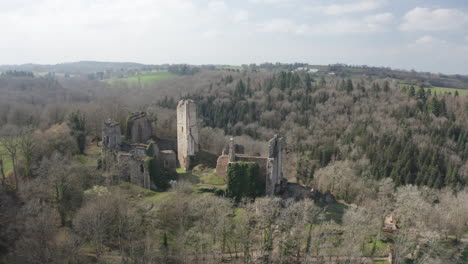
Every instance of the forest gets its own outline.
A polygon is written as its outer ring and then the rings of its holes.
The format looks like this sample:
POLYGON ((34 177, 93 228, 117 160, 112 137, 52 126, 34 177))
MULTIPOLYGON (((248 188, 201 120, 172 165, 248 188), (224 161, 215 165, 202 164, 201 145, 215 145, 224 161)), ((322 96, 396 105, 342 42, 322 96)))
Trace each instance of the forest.
MULTIPOLYGON (((114 65, 86 62, 82 68, 77 64, 59 73, 51 65, 22 68, 0 67, 0 150, 0 263, 391 263, 420 263, 467 263, 468 253, 468 98, 460 93, 441 93, 429 87, 442 86, 466 90, 466 76, 448 76, 359 66, 333 65, 318 67, 306 64, 278 64, 244 65, 235 69, 224 65, 142 65, 129 63, 114 65), (231 137, 245 148, 246 153, 264 155, 267 151, 265 143, 277 133, 284 138, 286 158, 283 173, 287 180, 333 195, 337 202, 330 203, 308 199, 297 200, 251 195, 251 189, 237 191, 249 193, 245 199, 234 199, 216 190, 225 188, 227 183, 215 173, 211 164, 199 164, 191 171, 177 170, 177 182, 165 191, 148 190, 121 180, 116 170, 105 171, 98 169, 103 122, 110 118, 119 122, 124 135, 127 115, 137 111, 146 111, 151 117, 154 135, 161 138, 176 139, 176 106, 179 99, 192 99, 197 105, 200 124, 200 145, 203 151, 218 156, 231 137), (108 82, 112 78, 127 78, 153 71, 171 72, 171 77, 142 85, 132 82, 108 82), (390 216, 396 220, 396 230, 386 230, 386 219, 390 216), (316 73, 296 69, 303 67, 320 68, 316 73)), ((249 164, 245 171, 258 170, 255 164, 249 164)), ((247 173, 241 180, 251 181, 247 173)))

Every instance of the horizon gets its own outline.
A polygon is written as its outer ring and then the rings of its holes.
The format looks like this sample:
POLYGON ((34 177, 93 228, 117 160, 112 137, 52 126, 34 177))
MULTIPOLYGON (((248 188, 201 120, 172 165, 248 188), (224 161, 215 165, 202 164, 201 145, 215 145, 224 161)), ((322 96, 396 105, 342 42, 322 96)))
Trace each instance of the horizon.
POLYGON ((131 1, 120 0, 116 1, 104 0, 99 1, 77 0, 64 3, 50 0, 22 0, 18 2, 0 2, 0 20, 6 36, 0 44, 0 49, 7 51, 0 54, 0 65, 39 64, 53 64, 57 62, 92 61, 137 61, 143 64, 163 64, 224 65, 259 64, 267 61, 289 63, 300 61, 318 65, 329 65, 339 62, 349 65, 363 65, 448 74, 468 75, 468 14, 467 3, 461 0, 439 1, 435 0, 425 1, 353 0, 315 1, 295 0, 244 0, 236 2, 219 0, 131 1))
POLYGON ((119 63, 123 64, 127 63, 132 64, 138 64, 146 66, 174 65, 180 65, 203 66, 238 66, 254 64, 259 65, 269 63, 273 64, 277 64, 277 63, 286 65, 289 64, 307 64, 311 67, 317 66, 321 66, 344 65, 350 67, 363 67, 389 69, 395 71, 404 71, 408 72, 413 71, 420 73, 440 74, 447 75, 461 75, 468 76, 468 73, 448 73, 429 71, 424 71, 417 69, 396 68, 396 67, 376 65, 358 65, 350 64, 339 62, 327 64, 321 64, 305 62, 276 62, 268 61, 257 63, 228 64, 224 63, 214 64, 206 64, 180 63, 146 63, 131 61, 107 61, 85 60, 80 60, 76 61, 71 61, 54 63, 46 64, 36 63, 32 62, 19 64, 0 64, 0 67, 19 67, 27 65, 50 66, 63 65, 67 64, 80 63, 119 63))

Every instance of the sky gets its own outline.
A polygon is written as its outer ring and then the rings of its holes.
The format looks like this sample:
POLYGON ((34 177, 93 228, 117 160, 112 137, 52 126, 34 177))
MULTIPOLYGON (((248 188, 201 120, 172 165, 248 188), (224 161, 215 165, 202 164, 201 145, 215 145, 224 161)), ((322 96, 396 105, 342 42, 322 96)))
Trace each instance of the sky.
POLYGON ((201 64, 227 64, 236 65, 269 62, 324 64, 343 63, 354 65, 382 66, 401 69, 447 73, 468 74, 468 1, 464 0, 259 0, 16 0, 0 0, 0 64, 17 64, 30 63, 51 64, 86 60, 135 62, 151 64, 176 63, 201 64))

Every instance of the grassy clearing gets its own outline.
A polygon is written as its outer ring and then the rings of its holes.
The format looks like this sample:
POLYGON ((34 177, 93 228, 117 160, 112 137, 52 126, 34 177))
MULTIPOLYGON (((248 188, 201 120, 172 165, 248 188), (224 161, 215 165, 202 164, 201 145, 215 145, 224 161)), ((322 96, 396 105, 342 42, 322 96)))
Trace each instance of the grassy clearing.
POLYGON ((363 253, 365 257, 366 256, 385 256, 389 255, 387 253, 388 243, 386 243, 380 240, 375 240, 365 244, 363 253))
POLYGON ((338 203, 328 204, 323 204, 325 205, 317 204, 320 206, 326 208, 326 210, 325 217, 327 221, 333 220, 335 223, 340 224, 342 223, 342 219, 345 212, 348 207, 347 205, 340 203, 336 202, 338 203))
POLYGON ((389 262, 385 260, 378 260, 376 261, 372 262, 375 264, 389 264, 389 262))
POLYGON ((97 167, 97 162, 101 153, 101 149, 100 147, 93 144, 94 145, 88 145, 85 150, 85 154, 84 155, 78 154, 73 157, 75 157, 75 161, 82 165, 89 167, 97 167))
POLYGON ((442 87, 433 87, 429 88, 425 88, 425 90, 431 90, 432 93, 437 92, 438 95, 448 93, 452 95, 454 95, 457 90, 460 95, 460 96, 464 96, 468 97, 468 90, 459 89, 442 87))
POLYGON ((161 80, 169 79, 177 77, 177 75, 166 71, 167 72, 151 72, 140 75, 132 76, 124 78, 115 78, 104 80, 106 82, 110 84, 116 84, 123 83, 129 85, 151 85, 161 80))
POLYGON ((207 168, 203 166, 197 166, 191 171, 187 171, 181 168, 176 169, 177 173, 177 181, 185 181, 189 182, 193 184, 193 190, 197 193, 215 194, 216 192, 221 190, 225 191, 227 187, 222 177, 216 176, 215 170, 211 168, 207 168))
POLYGON ((244 68, 241 66, 218 66, 217 69, 224 70, 238 70, 242 71, 244 68))
MULTIPOLYGON (((434 86, 432 87, 424 88, 426 91, 429 90, 433 93, 436 92, 438 95, 447 94, 445 93, 449 94, 454 95, 457 90, 459 94, 459 95, 468 97, 468 90, 466 89, 460 89, 445 87, 438 87, 434 86)), ((399 84, 401 88, 402 87, 411 88, 409 87, 414 86, 416 90, 418 88, 416 85, 412 85, 407 83, 402 82, 399 84)))
POLYGON ((200 178, 201 181, 208 184, 215 185, 224 185, 225 183, 223 178, 219 176, 213 171, 212 173, 202 175, 200 178))
POLYGON ((11 159, 10 159, 6 153, 6 151, 3 146, 4 145, 0 144, 0 156, 4 157, 3 158, 3 162, 5 175, 13 171, 13 167, 11 159))

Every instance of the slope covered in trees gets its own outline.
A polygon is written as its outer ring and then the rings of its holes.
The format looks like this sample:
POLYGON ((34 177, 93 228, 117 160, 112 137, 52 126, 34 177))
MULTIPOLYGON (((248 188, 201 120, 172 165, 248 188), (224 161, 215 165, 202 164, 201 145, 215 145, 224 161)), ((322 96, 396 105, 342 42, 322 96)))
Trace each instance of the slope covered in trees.
POLYGON ((301 167, 296 172, 296 177, 306 183, 314 175, 312 170, 327 166, 332 160, 348 160, 355 161, 364 159, 369 161, 369 170, 362 174, 374 179, 391 177, 397 185, 410 184, 425 185, 436 188, 447 186, 458 188, 467 185, 468 133, 468 101, 466 97, 434 94, 421 88, 400 87, 398 80, 363 78, 343 79, 336 77, 313 78, 307 74, 282 72, 273 74, 227 74, 207 87, 187 95, 196 101, 207 126, 224 129, 225 133, 237 136, 246 134, 257 140, 265 140, 277 132, 286 137, 289 152, 297 154, 297 164, 301 159, 301 167))

